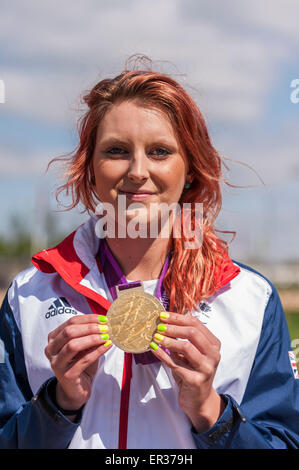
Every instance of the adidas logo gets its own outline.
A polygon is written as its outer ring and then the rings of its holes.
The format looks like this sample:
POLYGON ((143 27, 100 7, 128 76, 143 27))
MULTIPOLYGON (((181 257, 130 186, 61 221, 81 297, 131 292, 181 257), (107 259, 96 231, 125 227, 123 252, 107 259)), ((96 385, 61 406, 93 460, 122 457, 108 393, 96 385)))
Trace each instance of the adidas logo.
POLYGON ((46 319, 50 318, 59 314, 70 314, 77 315, 78 312, 73 308, 71 306, 67 300, 63 297, 60 297, 53 302, 49 308, 47 314, 46 312, 45 317, 46 319))

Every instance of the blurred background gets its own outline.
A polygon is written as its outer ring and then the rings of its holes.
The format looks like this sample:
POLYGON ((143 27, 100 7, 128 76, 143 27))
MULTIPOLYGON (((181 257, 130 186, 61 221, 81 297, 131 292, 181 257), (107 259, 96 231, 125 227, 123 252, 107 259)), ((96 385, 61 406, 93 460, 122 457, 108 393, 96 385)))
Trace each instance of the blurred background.
POLYGON ((223 210, 217 221, 217 229, 236 231, 236 237, 229 250, 232 257, 257 269, 271 280, 279 290, 289 326, 294 349, 299 343, 299 160, 298 149, 299 105, 299 4, 297 0, 254 0, 241 2, 236 0, 66 0, 62 2, 55 0, 1 0, 0 33, 0 127, 0 301, 16 273, 30 265, 31 254, 55 244, 88 218, 78 208, 70 212, 57 212, 55 189, 62 176, 58 165, 46 173, 46 167, 51 158, 71 152, 78 144, 77 121, 84 110, 79 104, 80 96, 99 80, 120 73, 128 57, 138 52, 152 58, 154 69, 172 75, 193 96, 206 120, 214 146, 227 160, 229 169, 225 173, 228 180, 241 188, 223 187, 223 210))

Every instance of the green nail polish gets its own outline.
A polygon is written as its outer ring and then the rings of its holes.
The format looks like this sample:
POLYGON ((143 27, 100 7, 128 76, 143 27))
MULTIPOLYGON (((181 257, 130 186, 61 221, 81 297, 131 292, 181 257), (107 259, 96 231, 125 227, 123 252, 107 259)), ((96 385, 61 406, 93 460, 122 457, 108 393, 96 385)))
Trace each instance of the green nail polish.
POLYGON ((152 342, 151 341, 150 346, 153 350, 157 350, 158 349, 158 345, 154 342, 152 342))
POLYGON ((102 340, 108 340, 109 339, 109 335, 107 334, 101 334, 100 337, 102 340))
POLYGON ((107 317, 103 315, 99 315, 98 317, 98 321, 102 323, 106 323, 107 321, 107 317))
POLYGON ((166 325, 162 324, 159 324, 157 328, 159 332, 160 331, 165 332, 167 329, 166 325))

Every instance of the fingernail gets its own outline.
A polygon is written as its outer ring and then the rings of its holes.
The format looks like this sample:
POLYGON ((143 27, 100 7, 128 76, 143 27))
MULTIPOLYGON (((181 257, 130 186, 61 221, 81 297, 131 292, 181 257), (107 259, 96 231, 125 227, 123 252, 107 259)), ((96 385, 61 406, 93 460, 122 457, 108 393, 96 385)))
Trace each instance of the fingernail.
POLYGON ((151 341, 150 346, 153 350, 157 350, 158 349, 158 345, 154 342, 152 342, 151 341))
POLYGON ((101 334, 100 337, 102 340, 109 340, 109 335, 107 334, 101 334))
POLYGON ((99 315, 98 317, 98 321, 102 323, 106 323, 107 321, 107 317, 103 315, 99 315))
POLYGON ((165 311, 161 311, 163 312, 160 312, 160 318, 163 319, 168 319, 170 315, 169 314, 169 313, 165 311))
POLYGON ((113 343, 111 342, 113 341, 109 340, 103 345, 106 347, 111 345, 113 343))
POLYGON ((165 332, 167 330, 167 326, 163 324, 159 324, 157 328, 159 332, 160 331, 165 332))
POLYGON ((106 333, 108 330, 108 326, 106 325, 99 325, 99 329, 101 333, 106 333))
POLYGON ((154 339, 158 342, 162 342, 164 338, 164 336, 158 333, 157 332, 154 336, 154 339))

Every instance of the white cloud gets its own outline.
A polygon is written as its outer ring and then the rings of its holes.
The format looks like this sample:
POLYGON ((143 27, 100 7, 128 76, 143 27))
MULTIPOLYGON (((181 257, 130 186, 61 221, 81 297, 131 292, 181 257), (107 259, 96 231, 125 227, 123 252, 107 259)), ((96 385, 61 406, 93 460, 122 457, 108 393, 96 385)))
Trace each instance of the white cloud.
POLYGON ((7 84, 8 91, 7 110, 51 122, 55 121, 62 124, 68 119, 81 91, 108 74, 119 72, 126 57, 135 52, 144 52, 154 59, 169 60, 178 66, 179 71, 188 73, 187 83, 198 87, 201 92, 211 119, 252 120, 261 114, 261 107, 272 77, 278 72, 280 63, 291 58, 293 47, 299 37, 298 30, 295 26, 298 3, 292 0, 261 3, 257 0, 247 3, 230 0, 219 2, 166 0, 162 2, 145 0, 113 1, 80 0, 75 2, 68 0, 62 2, 45 0, 41 3, 36 0, 20 1, 4 2, 0 19, 0 38, 5 47, 6 65, 0 72, 7 84))
MULTIPOLYGON (((257 170, 270 181, 288 177, 297 167, 295 150, 297 144, 294 133, 281 133, 274 139, 261 134, 256 142, 250 136, 247 140, 234 134, 242 122, 256 136, 258 131, 253 123, 264 115, 266 103, 271 97, 272 79, 277 79, 283 67, 294 63, 294 52, 299 36, 296 20, 299 16, 299 3, 295 0, 288 0, 240 2, 236 0, 175 0, 151 1, 145 0, 115 1, 81 0, 60 2, 56 0, 17 0, 13 2, 3 0, 0 20, 0 40, 4 50, 5 65, 0 70, 0 77, 6 84, 6 103, 1 106, 1 113, 35 119, 41 123, 75 127, 77 117, 76 106, 80 94, 100 79, 120 72, 125 59, 133 52, 142 52, 157 60, 169 60, 178 68, 161 64, 162 70, 173 74, 197 101, 207 121, 229 125, 227 135, 221 134, 223 153, 251 164, 257 163, 257 170), (275 158, 276 166, 271 165, 271 158, 275 158), (186 73, 186 79, 179 74, 186 73)), ((17 150, 0 148, 1 175, 23 171, 27 174, 38 173, 48 161, 46 148, 42 157, 33 144, 23 158, 28 164, 22 166, 17 150)))
POLYGON ((212 22, 222 31, 227 30, 239 32, 243 36, 253 33, 256 35, 261 34, 265 37, 271 33, 273 41, 277 41, 278 37, 287 39, 290 47, 299 42, 299 37, 298 25, 299 7, 298 0, 262 0, 252 0, 249 2, 241 2, 238 0, 223 0, 220 2, 217 0, 185 0, 177 3, 180 7, 179 14, 189 22, 196 22, 201 19, 212 22))
POLYGON ((47 165, 50 160, 55 155, 47 155, 46 153, 36 152, 25 153, 21 154, 21 152, 17 154, 9 149, 1 149, 0 154, 0 175, 5 177, 18 176, 22 176, 25 178, 29 176, 33 176, 44 175, 46 171, 47 165))

